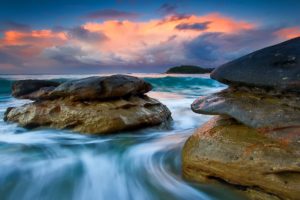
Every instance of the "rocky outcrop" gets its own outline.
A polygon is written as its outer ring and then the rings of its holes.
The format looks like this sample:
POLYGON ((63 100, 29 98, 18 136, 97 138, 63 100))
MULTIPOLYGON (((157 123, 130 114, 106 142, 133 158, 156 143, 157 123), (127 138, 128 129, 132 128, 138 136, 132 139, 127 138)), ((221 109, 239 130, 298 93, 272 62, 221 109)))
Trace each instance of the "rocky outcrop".
POLYGON ((245 195, 252 200, 300 200, 300 195, 300 96, 296 84, 291 84, 287 80, 300 81, 300 77, 294 76, 297 70, 292 70, 300 69, 297 58, 296 63, 284 63, 275 66, 283 69, 279 72, 272 64, 274 50, 281 55, 291 55, 289 49, 296 50, 292 53, 296 58, 300 57, 300 42, 298 38, 275 46, 264 49, 231 62, 220 67, 212 73, 212 77, 224 83, 229 84, 229 88, 206 97, 200 97, 190 106, 194 112, 202 114, 219 115, 205 124, 192 135, 185 144, 183 151, 183 174, 186 179, 199 182, 215 182, 229 185, 245 195), (273 77, 280 77, 283 73, 287 77, 286 81, 281 82, 273 77), (228 76, 229 71, 236 76, 233 80, 228 76), (266 80, 265 74, 269 74, 271 79, 266 80), (264 79, 256 82, 257 77, 264 79), (246 78, 247 74, 252 77, 246 78))
POLYGON ((63 129, 70 129, 82 133, 101 134, 141 128, 157 125, 168 122, 170 118, 171 114, 167 107, 156 100, 149 97, 143 94, 151 90, 151 85, 136 77, 121 75, 116 75, 107 77, 93 77, 77 80, 68 81, 54 88, 48 89, 50 87, 37 88, 37 91, 32 91, 27 96, 38 101, 16 108, 9 108, 5 115, 5 121, 15 122, 24 127, 30 128, 41 127, 49 127, 63 129))
POLYGON ((202 114, 217 115, 227 115, 232 117, 252 128, 271 129, 293 126, 300 126, 300 97, 298 94, 290 93, 286 93, 280 94, 260 89, 241 87, 243 88, 230 88, 206 97, 201 97, 194 101, 191 107, 194 112, 202 114))
POLYGON ((180 66, 172 67, 165 72, 167 74, 201 74, 210 73, 215 69, 211 68, 205 68, 196 66, 188 65, 182 65, 180 66))
POLYGON ((211 77, 220 82, 231 85, 243 85, 270 88, 280 90, 300 91, 300 37, 298 37, 279 44, 256 51, 240 58, 232 61, 221 66, 212 72, 211 77))
POLYGON ((153 88, 150 84, 136 77, 124 75, 111 75, 113 76, 97 77, 90 77, 82 79, 76 80, 71 80, 61 84, 52 81, 34 80, 26 80, 18 81, 13 84, 12 91, 13 89, 12 95, 17 98, 22 98, 34 100, 47 100, 52 99, 63 98, 67 97, 76 100, 101 100, 117 98, 135 95, 140 95, 148 92, 153 88))
POLYGON ((235 185, 240 185, 243 190, 253 189, 264 192, 280 199, 299 199, 300 195, 300 147, 298 141, 300 138, 300 128, 295 128, 292 130, 279 130, 264 132, 260 132, 256 129, 244 125, 231 118, 221 117, 216 117, 204 125, 193 134, 187 141, 183 150, 183 171, 186 178, 196 181, 203 182, 220 180, 221 179, 230 184, 235 185), (292 132, 295 134, 286 134, 286 132, 292 132))

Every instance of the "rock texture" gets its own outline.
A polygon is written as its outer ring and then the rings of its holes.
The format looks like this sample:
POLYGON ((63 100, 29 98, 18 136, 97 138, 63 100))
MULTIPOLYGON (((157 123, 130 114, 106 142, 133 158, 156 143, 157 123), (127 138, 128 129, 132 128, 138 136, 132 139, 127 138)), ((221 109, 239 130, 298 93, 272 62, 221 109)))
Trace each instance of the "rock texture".
POLYGON ((71 129, 78 132, 94 134, 118 132, 118 131, 134 129, 157 125, 167 121, 171 114, 167 107, 155 100, 146 96, 142 98, 138 97, 131 97, 127 99, 121 99, 101 102, 95 101, 75 102, 69 98, 65 99, 47 100, 33 103, 17 108, 12 109, 7 113, 6 118, 12 122, 16 122, 22 126, 30 128, 41 127, 49 127, 63 129, 71 129))
POLYGON ((41 127, 49 127, 63 129, 70 129, 81 133, 100 134, 116 132, 147 127, 166 123, 171 118, 171 114, 167 107, 156 100, 143 94, 151 90, 151 85, 138 78, 124 75, 116 75, 108 77, 94 77, 66 82, 54 88, 48 89, 50 87, 38 88, 27 95, 31 99, 39 100, 17 108, 10 108, 6 111, 4 120, 12 122, 15 122, 24 127, 30 128, 41 127))
POLYGON ((223 65, 217 68, 212 72, 211 77, 214 79, 226 84, 233 84, 263 87, 271 88, 279 90, 283 90, 300 91, 300 37, 298 37, 276 45, 259 50, 223 65))
MULTIPOLYGON (((36 99, 36 94, 34 96, 33 93, 43 93, 45 93, 41 91, 50 91, 52 90, 60 84, 58 82, 42 80, 19 80, 21 81, 16 81, 12 86, 12 96, 23 99, 36 99)), ((41 94, 37 95, 40 96, 41 94)))
POLYGON ((258 199, 257 195, 248 190, 256 190, 260 196, 262 192, 267 196, 261 199, 300 199, 300 147, 299 143, 300 135, 300 128, 292 130, 280 130, 265 132, 263 133, 239 123, 232 118, 216 117, 204 125, 191 136, 186 143, 183 150, 183 174, 187 179, 200 182, 209 182, 222 180, 234 186, 240 186, 241 191, 247 191, 250 193, 243 193, 252 199, 258 199), (294 134, 286 134, 287 131, 294 134))
POLYGON ((248 126, 255 128, 270 129, 293 126, 300 126, 300 96, 296 94, 279 94, 257 89, 245 88, 230 88, 206 97, 201 97, 194 101, 191 107, 194 112, 202 114, 217 115, 228 115, 238 120, 248 126))
POLYGON ((296 38, 286 42, 260 50, 224 65, 214 71, 211 77, 229 85, 229 88, 206 97, 200 97, 190 106, 194 112, 202 114, 219 115, 208 122, 193 134, 184 145, 182 157, 183 169, 183 174, 186 179, 198 182, 211 182, 229 185, 242 193, 251 200, 300 200, 300 83, 300 38, 296 38))
POLYGON ((75 100, 87 100, 85 99, 93 100, 110 99, 135 95, 143 94, 148 92, 153 88, 150 84, 136 77, 124 75, 112 75, 114 76, 100 77, 91 77, 83 79, 70 81, 64 83, 60 85, 56 88, 48 95, 50 99, 52 98, 65 97, 69 97, 75 100))

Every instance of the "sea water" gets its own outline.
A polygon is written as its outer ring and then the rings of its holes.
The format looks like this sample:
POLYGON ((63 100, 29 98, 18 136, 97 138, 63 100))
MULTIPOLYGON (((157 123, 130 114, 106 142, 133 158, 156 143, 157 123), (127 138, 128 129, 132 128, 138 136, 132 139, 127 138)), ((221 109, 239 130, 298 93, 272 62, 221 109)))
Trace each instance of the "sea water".
POLYGON ((158 127, 148 128, 141 130, 103 136, 84 135, 65 130, 60 130, 43 128, 30 130, 19 127, 13 123, 7 123, 3 121, 4 112, 9 107, 20 106, 31 101, 25 100, 17 100, 11 96, 11 85, 14 80, 29 79, 35 79, 54 80, 63 82, 70 79, 83 78, 92 75, 2 75, 0 79, 0 199, 25 200, 67 200, 71 199, 78 200, 140 200, 174 199, 201 200, 222 200, 241 199, 228 189, 214 185, 190 183, 182 178, 181 169, 181 150, 185 141, 194 131, 194 130, 212 117, 193 113, 190 108, 191 103, 198 97, 218 91, 224 88, 225 86, 211 79, 206 75, 179 75, 175 76, 156 74, 132 74, 148 81, 153 85, 153 89, 148 95, 161 101, 171 110, 173 121, 170 129, 162 129, 158 127))

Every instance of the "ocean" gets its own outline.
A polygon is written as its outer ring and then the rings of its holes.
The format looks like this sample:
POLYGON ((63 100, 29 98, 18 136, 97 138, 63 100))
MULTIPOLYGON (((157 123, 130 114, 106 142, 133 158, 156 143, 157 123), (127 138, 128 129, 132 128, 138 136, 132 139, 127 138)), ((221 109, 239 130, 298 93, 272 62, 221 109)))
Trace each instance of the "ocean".
POLYGON ((108 200, 148 200, 166 199, 209 200, 240 199, 229 188, 206 184, 198 184, 185 181, 181 175, 181 150, 185 141, 194 131, 198 127, 212 117, 196 114, 191 111, 190 105, 197 97, 215 92, 225 88, 222 84, 210 79, 208 75, 178 75, 174 76, 162 74, 130 74, 142 78, 149 82, 153 85, 153 90, 148 95, 161 101, 171 110, 173 121, 169 130, 156 127, 148 128, 141 130, 102 136, 84 135, 65 130, 59 130, 43 128, 30 130, 19 127, 15 124, 3 122, 4 111, 9 107, 15 107, 30 102, 29 100, 17 100, 11 96, 11 84, 14 80, 29 79, 38 79, 64 81, 71 79, 87 77, 91 75, 0 75, 0 199, 25 200, 62 200, 66 199, 85 200, 103 199, 108 200))

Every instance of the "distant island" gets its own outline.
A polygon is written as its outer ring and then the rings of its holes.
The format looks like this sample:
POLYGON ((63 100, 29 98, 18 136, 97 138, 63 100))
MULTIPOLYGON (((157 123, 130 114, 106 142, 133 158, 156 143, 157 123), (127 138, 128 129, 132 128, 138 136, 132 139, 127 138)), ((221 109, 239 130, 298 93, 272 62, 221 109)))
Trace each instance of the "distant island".
POLYGON ((209 73, 213 71, 215 69, 213 68, 203 68, 198 66, 186 65, 183 65, 179 66, 173 67, 169 69, 164 73, 171 74, 200 74, 209 73))

